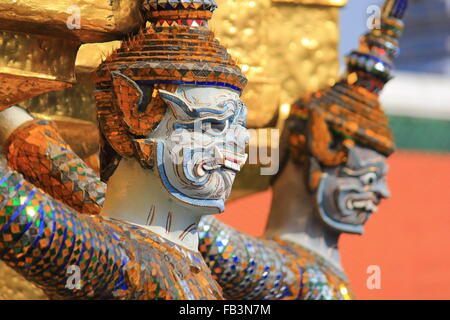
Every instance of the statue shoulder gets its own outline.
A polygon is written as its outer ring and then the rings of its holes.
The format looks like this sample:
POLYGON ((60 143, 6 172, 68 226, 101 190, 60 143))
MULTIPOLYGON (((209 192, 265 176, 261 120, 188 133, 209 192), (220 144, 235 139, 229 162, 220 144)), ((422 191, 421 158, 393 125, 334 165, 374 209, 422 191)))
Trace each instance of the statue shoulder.
POLYGON ((302 288, 300 295, 300 299, 317 300, 353 300, 355 297, 350 287, 347 275, 340 269, 336 267, 325 258, 309 249, 296 243, 278 238, 271 239, 276 243, 280 253, 291 256, 302 269, 302 288))
POLYGON ((143 227, 119 220, 99 217, 92 218, 101 221, 102 226, 110 235, 116 239, 127 258, 124 268, 124 286, 117 291, 117 295, 125 296, 128 299, 222 299, 222 291, 212 276, 200 253, 189 250, 174 243, 143 227))

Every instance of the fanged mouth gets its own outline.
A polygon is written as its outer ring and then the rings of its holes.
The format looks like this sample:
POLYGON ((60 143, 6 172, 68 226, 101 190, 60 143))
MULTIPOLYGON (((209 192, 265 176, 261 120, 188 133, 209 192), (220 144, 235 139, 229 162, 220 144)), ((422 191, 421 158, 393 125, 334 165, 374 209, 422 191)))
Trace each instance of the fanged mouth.
POLYGON ((197 175, 201 177, 205 175, 207 171, 212 171, 221 168, 221 167, 229 169, 235 172, 240 172, 241 168, 245 163, 247 159, 247 154, 240 154, 234 153, 216 148, 215 151, 215 157, 213 158, 205 159, 196 165, 195 171, 197 175))
POLYGON ((346 202, 346 208, 350 210, 357 210, 372 213, 376 212, 378 209, 378 205, 379 201, 376 199, 372 198, 360 199, 348 199, 346 202))

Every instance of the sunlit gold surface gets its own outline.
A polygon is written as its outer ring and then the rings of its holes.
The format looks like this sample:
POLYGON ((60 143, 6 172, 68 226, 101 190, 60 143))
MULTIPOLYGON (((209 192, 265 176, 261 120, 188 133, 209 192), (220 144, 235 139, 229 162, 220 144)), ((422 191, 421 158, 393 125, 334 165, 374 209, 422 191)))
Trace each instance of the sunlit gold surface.
POLYGON ((348 0, 271 0, 275 3, 291 3, 295 4, 312 5, 334 6, 341 7, 347 4, 348 0))
POLYGON ((65 116, 88 121, 95 122, 96 120, 95 104, 92 93, 95 86, 91 74, 104 58, 120 45, 119 41, 81 45, 76 58, 76 83, 71 87, 64 90, 51 92, 37 96, 21 103, 25 107, 32 112, 43 114, 50 116, 65 116))
POLYGON ((41 300, 46 298, 43 292, 14 271, 3 263, 4 262, 0 261, 0 300, 41 300))
MULTIPOLYGON (((249 108, 249 127, 264 127, 275 115, 280 105, 293 102, 297 97, 307 91, 316 90, 333 82, 338 72, 338 53, 339 27, 338 22, 339 8, 327 6, 307 6, 296 3, 281 3, 267 0, 238 1, 234 0, 218 0, 219 7, 211 23, 213 29, 220 40, 238 60, 249 79, 249 86, 245 91, 243 98, 249 108)), ((317 4, 325 4, 325 1, 313 1, 317 4)))
POLYGON ((72 40, 5 31, 0 31, 0 108, 11 105, 45 92, 62 89, 70 86, 70 83, 75 81, 74 67, 78 43, 72 40))
POLYGON ((112 42, 83 44, 80 48, 77 55, 76 62, 76 68, 77 72, 82 73, 89 73, 93 72, 102 61, 116 49, 120 47, 121 41, 110 41, 112 42))
POLYGON ((48 116, 65 116, 88 121, 95 122, 96 120, 95 105, 92 94, 94 88, 94 84, 89 73, 77 73, 76 76, 78 81, 74 86, 60 91, 50 92, 30 99, 21 103, 21 105, 25 107, 30 111, 36 113, 44 114, 48 116))
POLYGON ((141 26, 143 21, 139 9, 140 1, 132 0, 116 0, 108 1, 86 0, 13 0, 0 0, 0 110, 4 108, 49 91, 59 90, 68 87, 75 80, 74 73, 76 52, 81 43, 90 42, 98 42, 118 39, 122 39, 125 35, 141 26), (79 16, 77 25, 77 19, 72 19, 73 15, 79 16))
POLYGON ((100 42, 118 39, 140 26, 142 22, 142 18, 139 11, 139 7, 140 1, 132 0, 113 0, 109 1, 85 0, 0 0, 0 29, 18 31, 34 34, 38 33, 52 36, 76 39, 80 42, 100 42), (69 18, 75 11, 69 9, 74 6, 80 8, 80 29, 76 29, 70 30, 67 25, 69 18))

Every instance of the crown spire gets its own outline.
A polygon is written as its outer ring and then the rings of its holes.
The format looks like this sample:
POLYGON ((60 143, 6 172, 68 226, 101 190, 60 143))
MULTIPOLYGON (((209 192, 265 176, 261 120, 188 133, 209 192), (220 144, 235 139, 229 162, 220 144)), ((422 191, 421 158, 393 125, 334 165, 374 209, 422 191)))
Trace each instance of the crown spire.
POLYGON ((383 6, 382 13, 383 17, 389 17, 398 19, 402 19, 407 8, 408 2, 407 0, 386 0, 383 6))
POLYGON ((208 27, 208 22, 212 16, 212 14, 217 7, 217 5, 214 0, 144 0, 144 6, 146 13, 147 20, 151 22, 156 27, 182 26, 195 27, 208 27))
POLYGON ((379 101, 379 93, 384 86, 392 77, 393 60, 399 53, 399 46, 398 42, 403 30, 402 18, 407 7, 408 0, 386 0, 382 9, 379 24, 375 23, 373 29, 361 37, 359 48, 347 56, 347 76, 330 87, 300 99, 292 106, 289 120, 291 131, 290 143, 299 160, 305 147, 306 136, 311 140, 308 146, 311 153, 324 164, 333 166, 345 161, 347 155, 341 149, 337 151, 330 149, 331 133, 336 133, 347 143, 353 144, 357 142, 387 156, 391 155, 395 148, 392 132, 389 127, 388 119, 379 101), (307 118, 309 122, 306 135, 303 123, 307 118))
POLYGON ((375 93, 379 93, 385 84, 391 79, 394 66, 393 61, 400 51, 398 40, 401 37, 404 27, 402 19, 408 4, 408 0, 386 0, 381 11, 381 18, 379 22, 375 21, 371 30, 361 37, 359 49, 350 53, 346 58, 347 64, 348 74, 353 74, 357 76, 357 80, 360 85, 375 93))
POLYGON ((117 163, 111 160, 115 156, 126 157, 135 156, 144 167, 152 167, 154 158, 153 149, 141 137, 147 137, 163 118, 167 106, 159 94, 160 89, 173 91, 180 85, 211 87, 220 87, 235 91, 240 94, 248 82, 236 62, 208 28, 208 22, 217 6, 213 0, 144 0, 144 8, 147 19, 151 24, 144 30, 127 41, 123 41, 121 47, 113 52, 96 70, 96 87, 95 96, 97 105, 99 125, 105 142, 102 147, 102 179, 106 180, 117 163))

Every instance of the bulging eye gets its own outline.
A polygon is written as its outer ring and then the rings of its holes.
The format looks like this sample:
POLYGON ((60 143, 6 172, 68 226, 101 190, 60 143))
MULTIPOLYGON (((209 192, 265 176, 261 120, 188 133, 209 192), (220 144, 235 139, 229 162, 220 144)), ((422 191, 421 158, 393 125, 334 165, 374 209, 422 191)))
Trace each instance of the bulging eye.
POLYGON ((376 174, 374 172, 370 172, 365 174, 360 177, 361 182, 366 185, 372 185, 376 183, 378 179, 376 174))
POLYGON ((213 135, 221 134, 224 130, 228 128, 229 121, 227 120, 223 122, 211 122, 207 121, 203 122, 202 127, 202 132, 204 133, 215 134, 213 135))
POLYGON ((232 110, 236 109, 237 106, 235 102, 233 101, 226 101, 223 106, 224 106, 224 110, 232 110))
POLYGON ((228 120, 222 123, 211 123, 211 128, 214 132, 218 133, 222 133, 226 128, 228 124, 228 120))

